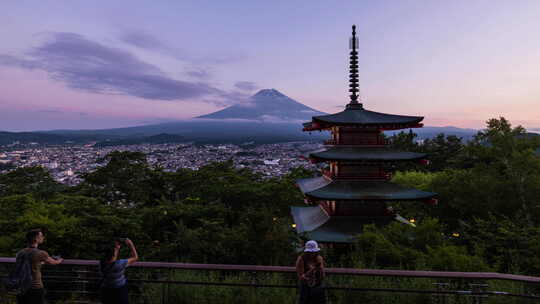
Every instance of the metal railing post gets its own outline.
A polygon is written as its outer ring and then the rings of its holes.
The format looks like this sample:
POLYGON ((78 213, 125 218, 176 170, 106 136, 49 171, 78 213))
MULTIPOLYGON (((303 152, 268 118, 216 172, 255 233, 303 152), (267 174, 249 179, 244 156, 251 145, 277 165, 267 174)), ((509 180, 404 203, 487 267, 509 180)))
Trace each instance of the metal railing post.
POLYGON ((253 271, 251 272, 250 273, 250 282, 253 286, 253 288, 250 288, 250 291, 252 298, 256 299, 257 297, 257 286, 259 282, 257 274, 257 272, 253 271))
MULTIPOLYGON (((166 297, 165 299, 166 284, 162 284, 161 287, 161 302, 162 304, 166 304, 167 302, 166 297)), ((163 274, 162 276, 159 277, 163 278, 163 274)))
POLYGON ((82 283, 82 291, 85 292, 87 291, 86 281, 88 278, 88 273, 84 273, 84 274, 81 272, 79 272, 79 276, 82 280, 81 279, 82 283))
MULTIPOLYGON (((435 293, 431 295, 432 303, 437 304, 447 304, 449 295, 447 294, 439 293, 435 293)), ((450 283, 438 282, 437 283, 433 283, 433 284, 436 288, 437 291, 448 291, 450 288, 450 283)))
MULTIPOLYGON (((523 294, 530 295, 538 295, 540 291, 540 285, 537 284, 525 283, 523 284, 522 285, 521 291, 523 294)), ((532 304, 532 301, 528 301, 531 302, 532 304)))
MULTIPOLYGON (((166 283, 166 299, 167 304, 169 302, 170 292, 170 284, 168 283, 166 283)), ((167 277, 168 277, 167 281, 172 281, 173 278, 172 277, 173 269, 169 268, 168 271, 167 277)))
POLYGON ((488 284, 475 284, 471 283, 469 285, 473 294, 472 296, 473 302, 473 304, 481 304, 485 301, 482 301, 488 297, 488 295, 484 294, 477 294, 480 293, 487 292, 488 284))

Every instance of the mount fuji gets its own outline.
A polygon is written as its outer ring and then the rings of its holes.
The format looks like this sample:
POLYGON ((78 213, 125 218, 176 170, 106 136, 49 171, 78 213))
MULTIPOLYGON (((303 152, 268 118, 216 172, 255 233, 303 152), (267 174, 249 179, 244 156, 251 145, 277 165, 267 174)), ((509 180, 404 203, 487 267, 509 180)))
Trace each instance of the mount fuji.
POLYGON ((197 117, 197 118, 214 119, 244 119, 271 122, 294 123, 310 121, 312 116, 323 115, 327 114, 309 107, 283 94, 275 89, 264 89, 261 90, 244 102, 233 105, 219 111, 197 117))

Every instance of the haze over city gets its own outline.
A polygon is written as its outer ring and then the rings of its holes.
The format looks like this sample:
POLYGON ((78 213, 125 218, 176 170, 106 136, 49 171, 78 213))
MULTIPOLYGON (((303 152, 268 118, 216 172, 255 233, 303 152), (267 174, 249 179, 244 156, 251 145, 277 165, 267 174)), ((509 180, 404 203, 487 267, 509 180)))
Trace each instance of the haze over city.
POLYGON ((306 1, 302 2, 280 1, 265 2, 243 1, 173 1, 153 2, 127 1, 57 2, 20 1, 0 3, 0 34, 3 39, 0 49, 0 130, 13 131, 64 129, 99 129, 141 125, 187 119, 213 112, 245 100, 261 89, 274 88, 311 108, 328 113, 338 112, 348 101, 348 39, 352 24, 356 24, 359 40, 359 54, 361 98, 367 109, 383 112, 425 116, 424 123, 429 126, 454 126, 464 128, 483 128, 487 119, 500 116, 531 129, 540 128, 540 85, 540 41, 537 37, 540 26, 540 1, 524 1, 306 1))

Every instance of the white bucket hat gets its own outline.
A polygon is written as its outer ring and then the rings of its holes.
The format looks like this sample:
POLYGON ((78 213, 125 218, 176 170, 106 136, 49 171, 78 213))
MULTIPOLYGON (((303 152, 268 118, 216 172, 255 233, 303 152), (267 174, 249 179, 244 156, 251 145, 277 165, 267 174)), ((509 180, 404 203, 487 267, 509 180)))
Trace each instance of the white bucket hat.
POLYGON ((317 242, 313 240, 309 240, 311 241, 306 242, 304 252, 319 252, 320 250, 320 249, 317 242))

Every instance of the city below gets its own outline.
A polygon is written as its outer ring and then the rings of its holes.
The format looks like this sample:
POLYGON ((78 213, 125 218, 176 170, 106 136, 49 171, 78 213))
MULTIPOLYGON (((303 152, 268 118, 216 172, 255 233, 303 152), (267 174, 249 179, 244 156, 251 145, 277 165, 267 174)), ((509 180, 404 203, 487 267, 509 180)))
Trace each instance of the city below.
POLYGON ((5 146, 0 146, 0 174, 19 167, 41 166, 47 169, 58 182, 70 185, 76 185, 81 181, 80 174, 93 171, 106 164, 104 157, 112 151, 136 151, 145 153, 149 164, 154 167, 160 167, 167 171, 175 171, 182 168, 186 168, 195 170, 209 163, 232 160, 237 168, 248 168, 261 174, 265 177, 277 177, 286 174, 292 169, 301 166, 312 170, 316 166, 300 158, 302 153, 322 147, 322 143, 308 142, 289 142, 283 143, 256 145, 251 143, 237 144, 214 144, 200 145, 192 143, 157 144, 147 144, 116 146, 99 147, 92 144, 80 145, 56 145, 40 146, 36 144, 21 145, 16 143, 5 146))

